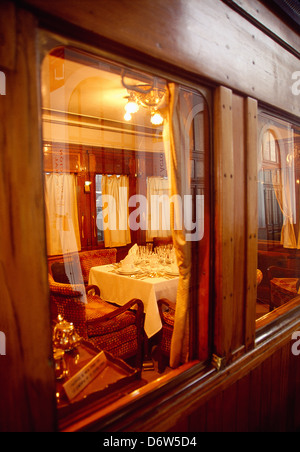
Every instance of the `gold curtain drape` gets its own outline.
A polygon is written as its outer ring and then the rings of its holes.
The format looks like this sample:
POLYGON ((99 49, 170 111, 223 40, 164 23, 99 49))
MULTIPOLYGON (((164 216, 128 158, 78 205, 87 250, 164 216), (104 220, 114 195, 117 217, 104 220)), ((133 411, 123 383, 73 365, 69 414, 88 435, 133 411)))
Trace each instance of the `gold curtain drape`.
POLYGON ((296 238, 294 229, 292 209, 290 192, 291 188, 290 186, 289 179, 282 176, 285 180, 285 185, 281 184, 278 187, 277 180, 277 171, 272 172, 272 181, 275 194, 278 204, 282 213, 284 217, 284 223, 282 227, 281 234, 281 243, 284 248, 289 248, 293 249, 297 248, 296 238))
POLYGON ((179 200, 183 200, 185 195, 190 195, 190 152, 189 127, 187 127, 187 121, 190 110, 190 97, 192 94, 182 90, 173 83, 168 84, 169 92, 169 108, 164 128, 164 143, 167 166, 168 176, 170 183, 170 194, 174 200, 173 209, 171 209, 171 220, 173 241, 176 252, 177 263, 179 268, 179 281, 176 302, 175 318, 174 329, 172 337, 170 359, 170 366, 174 368, 183 363, 187 362, 189 358, 189 293, 191 269, 191 243, 186 241, 186 236, 183 223, 180 219, 184 218, 183 211, 183 203, 179 200), (178 224, 182 224, 182 229, 175 229, 178 224))
POLYGON ((45 193, 46 213, 47 245, 48 255, 66 254, 77 251, 80 251, 81 247, 78 219, 76 184, 76 176, 73 174, 59 174, 54 173, 45 175, 45 193))
POLYGON ((46 221, 47 243, 47 251, 49 256, 54 255, 62 255, 66 274, 71 284, 82 284, 82 299, 86 303, 86 293, 84 287, 82 274, 78 251, 80 251, 81 247, 78 218, 77 198, 76 189, 76 178, 75 174, 54 173, 45 175, 45 199, 46 221))
POLYGON ((103 221, 104 229, 104 239, 105 247, 109 247, 124 246, 131 243, 131 235, 128 221, 129 215, 128 199, 129 195, 129 180, 128 176, 122 175, 118 177, 115 175, 111 176, 103 175, 101 184, 102 184, 103 221))
POLYGON ((169 180, 159 177, 147 177, 147 210, 148 214, 146 235, 147 241, 153 240, 153 237, 168 237, 171 235, 170 224, 170 210, 169 187, 169 180))

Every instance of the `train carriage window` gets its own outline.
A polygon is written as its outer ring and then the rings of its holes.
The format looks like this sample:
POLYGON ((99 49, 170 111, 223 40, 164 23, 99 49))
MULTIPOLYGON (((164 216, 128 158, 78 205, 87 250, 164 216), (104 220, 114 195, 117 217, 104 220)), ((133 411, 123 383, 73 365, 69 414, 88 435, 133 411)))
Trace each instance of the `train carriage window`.
POLYGON ((288 302, 295 299, 298 295, 300 272, 299 263, 300 234, 299 216, 300 154, 300 128, 290 122, 278 119, 262 112, 259 117, 258 178, 258 266, 260 273, 258 289, 257 319, 281 306, 289 307, 288 302))
MULTIPOLYGON (((112 388, 122 385, 121 373, 129 376, 131 388, 142 386, 164 374, 172 376, 172 371, 192 360, 209 359, 208 339, 202 344, 203 332, 197 337, 199 329, 195 327, 200 304, 208 306, 210 230, 209 221, 209 117, 207 103, 202 93, 164 78, 65 47, 57 47, 48 53, 42 63, 42 115, 44 150, 45 194, 49 270, 50 304, 54 328, 63 328, 62 322, 72 323, 79 340, 75 345, 58 341, 53 343, 56 354, 61 357, 57 349, 71 349, 71 353, 65 351, 64 355, 67 365, 58 376, 58 407, 66 411, 81 401, 87 402, 90 395, 102 391, 101 379, 87 380, 81 393, 75 383, 79 375, 79 366, 104 350, 106 354, 105 378, 112 388), (197 275, 198 261, 203 257, 201 271, 197 275), (119 374, 109 368, 117 363, 119 374), (205 286, 199 289, 205 276, 205 286), (104 322, 102 317, 108 314, 109 318, 104 322), (160 299, 168 303, 160 306, 160 299)), ((201 321, 206 331, 209 327, 208 311, 206 307, 202 312, 201 321)), ((95 369, 100 372, 100 360, 95 369)))

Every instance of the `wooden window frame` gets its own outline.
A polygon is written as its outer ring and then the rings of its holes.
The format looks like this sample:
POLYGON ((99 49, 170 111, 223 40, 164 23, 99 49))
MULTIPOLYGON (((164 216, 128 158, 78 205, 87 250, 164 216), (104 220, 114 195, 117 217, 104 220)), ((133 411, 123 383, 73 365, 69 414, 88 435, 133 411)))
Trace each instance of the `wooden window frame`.
MULTIPOLYGON (((103 11, 97 10, 93 20, 88 10, 80 23, 80 9, 74 16, 70 15, 68 2, 61 5, 61 19, 54 25, 52 4, 39 1, 25 1, 21 3, 35 5, 34 15, 28 11, 18 9, 13 2, 4 1, 1 7, 4 42, 0 49, 2 66, 7 72, 7 98, 1 98, 1 112, 8 130, 3 143, 3 161, 8 162, 2 185, 3 214, 8 219, 3 225, 5 238, 9 238, 1 254, 2 262, 8 262, 8 273, 2 271, 3 295, 0 312, 9 333, 7 337, 7 349, 14 353, 4 360, 5 372, 0 374, 1 401, 5 415, 0 418, 2 427, 41 431, 57 429, 54 394, 54 380, 49 370, 49 361, 51 354, 51 339, 48 309, 48 289, 44 224, 42 216, 43 206, 42 160, 40 139, 36 36, 39 19, 51 30, 62 32, 68 19, 70 35, 80 36, 89 28, 95 32, 86 32, 85 40, 105 47, 136 59, 146 67, 150 60, 154 68, 163 71, 168 48, 161 54, 162 45, 158 43, 155 55, 162 58, 162 62, 129 48, 135 45, 129 34, 124 36, 125 45, 119 44, 113 33, 110 39, 99 36, 99 16, 103 11), (11 206, 12 188, 14 199, 22 199, 26 190, 26 204, 34 207, 33 215, 29 215, 21 204, 19 212, 13 214, 11 206), (15 259, 24 272, 15 276, 12 271, 15 259), (14 181, 24 179, 24 184, 13 185, 14 181), (25 159, 31 166, 19 165, 25 159), (76 28, 76 19, 82 28, 76 28), (25 221, 19 222, 23 214, 25 221)), ((243 365, 243 373, 263 362, 266 348, 269 357, 284 342, 288 344, 291 329, 299 326, 299 306, 287 313, 285 326, 278 320, 265 342, 263 332, 259 331, 259 346, 254 350, 253 300, 255 296, 254 251, 256 254, 254 223, 256 154, 256 150, 247 154, 246 213, 246 258, 250 263, 245 279, 245 343, 251 352, 225 371, 217 373, 214 368, 192 362, 172 380, 162 379, 158 388, 149 387, 140 397, 136 394, 114 404, 113 411, 107 412, 99 419, 99 413, 89 415, 90 426, 101 431, 140 428, 150 432, 152 428, 170 429, 174 427, 184 412, 188 416, 210 396, 222 391, 234 380, 240 378, 239 368, 243 365), (251 163, 255 154, 255 165, 251 163)), ((231 261, 233 221, 219 203, 224 200, 227 206, 233 203, 233 181, 225 179, 225 174, 233 175, 233 152, 229 143, 230 131, 226 131, 226 125, 232 125, 232 92, 226 88, 217 88, 214 118, 216 127, 214 152, 215 164, 214 204, 218 215, 215 220, 214 255, 217 265, 214 303, 219 319, 214 351, 229 362, 233 358, 229 340, 235 326, 230 322, 230 332, 226 331, 225 322, 232 311, 230 304, 222 302, 223 296, 231 295, 232 283, 226 279, 232 274, 233 265, 231 261), (224 244, 219 227, 224 231, 229 242, 224 244), (222 142, 225 136, 226 155, 222 142), (230 260, 226 270, 226 256, 230 260)), ((185 49, 179 46, 170 64, 170 71, 178 75, 183 61, 191 72, 184 71, 184 77, 198 83, 200 73, 212 80, 208 83, 213 87, 220 83, 235 83, 240 75, 233 65, 231 71, 216 71, 215 66, 209 64, 212 52, 197 60, 194 56, 201 45, 201 38, 196 35, 192 58, 183 58, 185 49)), ((237 85, 242 92, 256 92, 257 96, 293 113, 299 112, 296 99, 277 90, 268 89, 266 96, 257 76, 251 89, 245 84, 237 85)), ((254 99, 247 99, 247 113, 243 116, 246 124, 246 149, 253 149, 253 141, 254 99)), ((286 52, 284 61, 275 68, 266 67, 266 83, 272 81, 275 69, 281 71, 284 63, 293 69, 294 61, 286 52)), ((265 37, 257 35, 249 45, 249 52, 261 44, 265 37)), ((238 45, 236 37, 239 30, 235 29, 230 42, 238 45)), ((246 30, 251 37, 253 28, 244 22, 246 30)), ((220 45, 219 54, 214 55, 217 60, 225 52, 220 45)), ((181 30, 185 34, 191 34, 191 27, 181 30)), ((112 30, 117 29, 109 22, 108 27, 112 30)), ((274 47, 274 55, 278 54, 278 49, 274 47)), ((148 49, 146 40, 143 48, 148 49)), ((241 40, 242 47, 246 40, 241 40)))
MULTIPOLYGON (((204 84, 197 84, 173 74, 169 76, 166 72, 157 71, 153 67, 145 68, 144 65, 139 65, 135 59, 126 59, 127 64, 153 74, 169 78, 180 85, 199 93, 207 104, 209 118, 206 124, 210 142, 206 144, 204 179, 209 182, 205 188, 210 192, 205 194, 209 201, 205 201, 205 223, 204 228, 206 235, 199 246, 192 241, 192 253, 200 259, 194 267, 192 275, 193 284, 190 289, 191 303, 190 330, 190 341, 191 361, 174 370, 157 384, 154 382, 139 390, 139 398, 146 397, 149 392, 159 394, 162 387, 167 390, 178 382, 183 381, 192 374, 202 372, 205 362, 209 369, 212 354, 211 331, 212 325, 211 321, 212 309, 209 298, 212 290, 211 271, 211 242, 212 228, 210 223, 211 195, 211 188, 213 180, 209 177, 211 173, 211 160, 210 156, 212 145, 211 139, 212 135, 212 89, 204 84), (201 292, 199 288, 197 274, 201 273, 201 292)), ((114 406, 102 409, 102 403, 91 408, 91 417, 89 417, 89 408, 85 412, 83 418, 76 414, 60 421, 60 429, 76 429, 83 425, 89 425, 94 416, 93 411, 99 409, 102 426, 102 418, 107 415, 114 417, 114 406)), ((124 63, 124 59, 120 54, 108 53, 93 46, 87 46, 81 42, 67 40, 74 50, 82 51, 92 57, 109 60, 113 63, 124 63)), ((40 40, 45 43, 48 37, 52 47, 48 49, 48 44, 42 46, 41 54, 42 57, 53 48, 62 44, 63 40, 62 36, 52 36, 53 33, 40 29, 40 40)), ((126 409, 130 394, 117 403, 118 409, 126 409)), ((94 174, 90 167, 89 172, 94 174)))

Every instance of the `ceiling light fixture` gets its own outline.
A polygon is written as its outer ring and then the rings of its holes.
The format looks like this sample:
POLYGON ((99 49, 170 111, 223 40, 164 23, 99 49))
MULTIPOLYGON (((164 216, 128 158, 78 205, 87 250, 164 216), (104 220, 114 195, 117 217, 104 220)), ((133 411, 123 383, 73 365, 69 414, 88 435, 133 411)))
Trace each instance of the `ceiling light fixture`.
POLYGON ((151 118, 150 120, 153 125, 160 125, 162 124, 164 120, 162 116, 158 111, 154 110, 152 110, 151 113, 151 118))
POLYGON ((125 115, 124 116, 124 120, 129 121, 132 119, 132 115, 128 112, 126 111, 125 115))
POLYGON ((128 99, 128 101, 126 105, 125 104, 125 109, 126 113, 130 114, 134 114, 135 113, 139 110, 139 106, 135 99, 133 94, 131 93, 128 99))
POLYGON ((149 109, 151 114, 150 122, 154 125, 161 125, 163 122, 163 118, 161 114, 158 110, 158 107, 161 106, 165 98, 166 90, 164 81, 163 83, 156 77, 150 78, 144 83, 139 79, 137 83, 135 77, 124 72, 122 74, 122 85, 126 88, 129 95, 127 104, 125 106, 126 113, 124 119, 128 121, 131 120, 131 114, 136 113, 139 109, 139 105, 149 109), (126 82, 124 78, 130 79, 133 83, 126 82))

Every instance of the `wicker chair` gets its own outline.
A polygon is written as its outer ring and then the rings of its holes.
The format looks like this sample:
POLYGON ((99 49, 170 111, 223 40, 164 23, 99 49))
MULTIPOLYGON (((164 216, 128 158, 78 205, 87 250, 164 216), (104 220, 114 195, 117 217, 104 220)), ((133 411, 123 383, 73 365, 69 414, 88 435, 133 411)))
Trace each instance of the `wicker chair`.
POLYGON ((111 264, 116 262, 116 257, 117 251, 114 247, 109 249, 103 249, 80 252, 79 256, 82 272, 84 283, 86 285, 88 285, 89 274, 91 267, 96 266, 111 264))
POLYGON ((267 275, 269 283, 270 291, 270 311, 277 307, 281 306, 297 296, 298 294, 300 282, 300 270, 292 269, 281 267, 272 266, 267 269, 267 275))
POLYGON ((78 334, 84 339, 89 341, 99 348, 108 351, 113 355, 122 359, 127 359, 136 356, 136 367, 140 369, 142 365, 143 335, 143 304, 141 300, 133 299, 121 307, 117 307, 101 299, 99 295, 99 290, 97 286, 90 286, 86 287, 81 284, 64 284, 55 282, 51 274, 49 273, 50 298, 52 319, 55 320, 60 313, 66 321, 72 322, 78 334), (84 291, 86 291, 87 304, 84 299, 84 291), (134 306, 137 309, 131 310, 134 306))
POLYGON ((172 302, 166 299, 159 299, 158 302, 158 306, 161 319, 162 323, 162 329, 160 333, 160 338, 158 348, 158 370, 161 374, 164 371, 169 362, 171 343, 174 325, 175 311, 175 303, 172 302))

